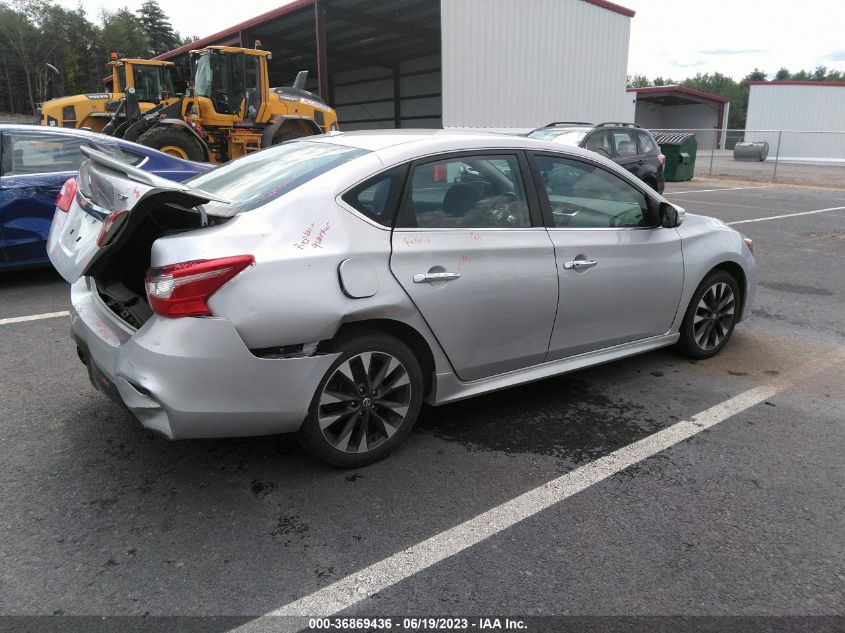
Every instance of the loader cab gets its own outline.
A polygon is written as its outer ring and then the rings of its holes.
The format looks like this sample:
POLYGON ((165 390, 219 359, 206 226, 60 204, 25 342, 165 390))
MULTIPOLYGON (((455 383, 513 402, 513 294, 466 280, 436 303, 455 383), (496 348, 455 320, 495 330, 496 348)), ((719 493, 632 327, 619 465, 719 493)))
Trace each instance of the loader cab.
POLYGON ((119 59, 111 62, 113 87, 112 92, 120 94, 130 87, 135 89, 135 93, 139 102, 156 104, 174 98, 176 94, 172 81, 171 70, 175 65, 170 62, 165 62, 135 59, 119 59))
POLYGON ((262 122, 262 107, 266 100, 265 92, 267 84, 266 60, 269 56, 269 52, 249 49, 222 47, 211 47, 198 51, 192 52, 192 59, 195 95, 198 99, 204 125, 230 125, 236 122, 262 122), (209 106, 214 112, 205 112, 209 106))

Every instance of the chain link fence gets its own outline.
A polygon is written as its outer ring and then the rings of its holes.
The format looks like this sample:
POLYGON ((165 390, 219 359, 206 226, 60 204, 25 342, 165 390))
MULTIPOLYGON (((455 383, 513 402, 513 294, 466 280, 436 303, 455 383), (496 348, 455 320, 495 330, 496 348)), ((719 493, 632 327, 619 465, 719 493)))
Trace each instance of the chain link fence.
POLYGON ((674 134, 686 133, 695 134, 698 149, 694 172, 694 177, 752 181, 845 188, 845 131, 744 130, 743 129, 651 129, 652 133, 666 132, 674 134), (756 144, 752 148, 746 144, 756 144))

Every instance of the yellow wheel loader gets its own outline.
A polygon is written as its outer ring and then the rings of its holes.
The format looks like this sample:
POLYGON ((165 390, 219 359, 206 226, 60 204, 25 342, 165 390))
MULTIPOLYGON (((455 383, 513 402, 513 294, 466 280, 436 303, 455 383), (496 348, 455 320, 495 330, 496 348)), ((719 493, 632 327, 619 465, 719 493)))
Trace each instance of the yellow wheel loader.
POLYGON ((318 96, 303 89, 308 71, 301 72, 292 86, 275 88, 269 86, 267 62, 271 59, 270 51, 222 46, 212 46, 190 52, 194 79, 185 97, 163 102, 144 113, 140 107, 138 91, 126 90, 125 121, 105 131, 185 159, 213 162, 224 162, 254 151, 294 138, 327 132, 338 129, 336 112, 318 96))
POLYGON ((43 103, 39 109, 39 123, 46 126, 84 128, 96 132, 101 132, 105 126, 112 121, 127 88, 134 90, 140 112, 143 113, 164 102, 172 102, 176 97, 170 72, 174 64, 166 61, 119 58, 113 53, 109 65, 112 71, 112 84, 110 92, 99 92, 60 97, 43 103))

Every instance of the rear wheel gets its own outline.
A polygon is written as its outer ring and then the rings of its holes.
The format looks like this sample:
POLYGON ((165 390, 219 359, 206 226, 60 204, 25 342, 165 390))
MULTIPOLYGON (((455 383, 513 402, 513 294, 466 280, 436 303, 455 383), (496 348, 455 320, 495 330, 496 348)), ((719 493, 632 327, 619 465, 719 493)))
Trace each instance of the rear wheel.
POLYGON ((322 380, 312 401, 308 417, 299 432, 300 443, 314 456, 333 465, 343 467, 358 467, 374 462, 386 456, 400 444, 411 431, 422 405, 423 379, 419 363, 408 347, 393 337, 375 333, 363 333, 359 331, 329 345, 326 351, 341 353, 322 380))
POLYGON ((195 161, 204 161, 205 157, 202 147, 198 140, 187 133, 171 127, 154 127, 143 134, 138 139, 139 143, 178 158, 195 161))
POLYGON ((736 279, 729 273, 723 270, 715 270, 708 275, 697 288, 687 309, 680 332, 681 336, 677 345, 679 351, 692 358, 701 359, 712 357, 724 347, 732 335, 740 311, 740 291, 736 279))

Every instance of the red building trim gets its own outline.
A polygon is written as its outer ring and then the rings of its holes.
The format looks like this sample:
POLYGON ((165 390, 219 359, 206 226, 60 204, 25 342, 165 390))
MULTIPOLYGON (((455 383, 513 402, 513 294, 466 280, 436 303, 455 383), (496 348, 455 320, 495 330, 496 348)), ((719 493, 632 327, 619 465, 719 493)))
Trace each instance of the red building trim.
POLYGON ((822 86, 845 87, 845 82, 825 81, 800 81, 778 80, 773 81, 749 81, 749 85, 799 85, 822 86))
POLYGON ((583 0, 583 1, 628 17, 635 17, 635 11, 630 9, 606 0, 583 0))
POLYGON ((700 98, 722 103, 730 103, 731 99, 690 88, 674 85, 667 85, 665 86, 659 86, 636 88, 628 88, 627 91, 645 95, 678 93, 696 96, 700 98))

